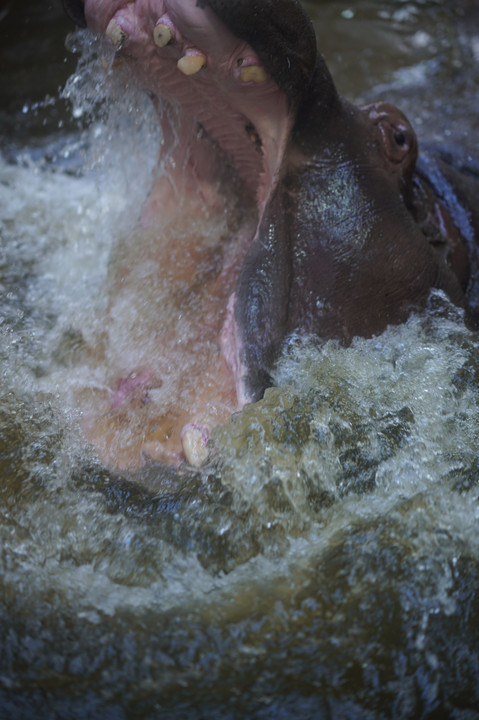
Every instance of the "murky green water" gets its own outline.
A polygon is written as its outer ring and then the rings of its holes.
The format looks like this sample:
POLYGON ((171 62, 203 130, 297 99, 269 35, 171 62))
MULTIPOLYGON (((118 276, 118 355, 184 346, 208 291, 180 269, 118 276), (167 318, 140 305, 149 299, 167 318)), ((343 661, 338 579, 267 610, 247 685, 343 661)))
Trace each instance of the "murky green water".
MULTIPOLYGON (((0 143, 0 357, 0 719, 83 718, 219 718, 371 719, 376 718, 479 718, 479 441, 479 338, 464 327, 460 313, 439 294, 432 295, 428 310, 375 339, 357 339, 350 348, 292 341, 276 372, 277 387, 214 434, 215 464, 204 473, 168 472, 149 465, 132 480, 107 473, 81 440, 68 382, 84 339, 79 330, 101 303, 110 250, 147 188, 156 139, 145 102, 129 107, 123 98, 108 98, 111 112, 89 126, 89 99, 98 79, 93 70, 83 70, 68 87, 75 109, 57 96, 77 62, 62 46, 69 27, 56 6, 27 2, 21 10, 11 3, 0 22, 0 143), (89 92, 74 89, 84 82, 89 92)), ((475 1, 456 2, 309 2, 324 53, 342 92, 355 99, 388 98, 407 110, 420 135, 476 150, 478 133, 479 19, 475 1)))

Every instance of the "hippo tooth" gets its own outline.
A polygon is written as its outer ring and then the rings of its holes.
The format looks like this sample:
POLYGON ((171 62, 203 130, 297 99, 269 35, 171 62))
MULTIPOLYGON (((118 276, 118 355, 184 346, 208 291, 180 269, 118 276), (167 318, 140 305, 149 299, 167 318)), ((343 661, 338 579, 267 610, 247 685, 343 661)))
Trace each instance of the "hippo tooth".
POLYGON ((193 75, 199 72, 206 64, 206 57, 201 54, 189 54, 191 55, 186 55, 181 58, 180 59, 177 64, 178 69, 185 75, 193 75))
POLYGON ((241 68, 240 73, 240 78, 242 82, 249 82, 262 83, 266 81, 268 77, 265 68, 261 66, 257 65, 249 65, 241 68))
POLYGON ((183 452, 188 463, 193 467, 199 468, 206 462, 208 455, 207 443, 209 434, 206 428, 200 426, 195 423, 191 423, 184 427, 181 434, 181 439, 183 452))
POLYGON ((114 17, 109 23, 107 27, 105 35, 113 44, 119 47, 128 39, 128 35, 114 17))
POLYGON ((160 48, 165 47, 171 43, 175 40, 175 34, 171 27, 167 26, 169 25, 159 23, 155 27, 153 33, 154 41, 156 45, 160 48))

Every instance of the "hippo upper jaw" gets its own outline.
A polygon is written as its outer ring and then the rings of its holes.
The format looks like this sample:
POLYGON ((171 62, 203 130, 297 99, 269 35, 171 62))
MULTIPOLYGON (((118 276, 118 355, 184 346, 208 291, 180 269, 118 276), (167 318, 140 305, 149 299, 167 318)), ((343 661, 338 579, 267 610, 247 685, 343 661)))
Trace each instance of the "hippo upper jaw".
POLYGON ((196 183, 208 186, 219 180, 216 169, 229 162, 230 172, 235 172, 256 202, 258 227, 267 203, 284 169, 284 158, 291 143, 299 109, 305 99, 316 101, 311 85, 324 96, 325 105, 331 106, 331 97, 336 91, 328 70, 317 52, 314 29, 298 0, 162 0, 63 0, 65 9, 76 23, 107 39, 116 56, 126 58, 135 78, 152 97, 159 108, 164 140, 181 144, 178 160, 194 168, 196 183), (325 77, 318 82, 318 69, 325 77))
MULTIPOLYGON (((124 0, 85 0, 84 5, 65 0, 71 15, 97 33, 107 38, 119 56, 126 57, 138 81, 162 105, 169 104, 178 110, 174 123, 181 122, 181 144, 188 145, 191 162, 198 167, 203 161, 195 161, 195 154, 202 155, 200 138, 205 137, 216 145, 218 154, 228 161, 246 187, 257 200, 259 217, 278 179, 300 98, 297 89, 285 71, 289 67, 291 76, 299 74, 297 66, 301 63, 301 74, 311 78, 316 56, 314 33, 299 6, 288 0, 288 7, 292 7, 303 22, 301 36, 309 49, 307 57, 299 60, 294 37, 289 55, 287 47, 272 48, 269 55, 265 52, 263 36, 271 38, 271 19, 276 14, 273 7, 257 29, 254 38, 260 49, 260 53, 244 38, 229 29, 217 14, 218 8, 230 22, 229 8, 223 8, 220 3, 191 0, 138 0, 135 4, 124 0), (277 52, 281 54, 281 62, 278 66, 277 52)), ((247 18, 249 5, 251 23, 259 22, 256 17, 257 2, 242 2, 242 14, 247 18)))

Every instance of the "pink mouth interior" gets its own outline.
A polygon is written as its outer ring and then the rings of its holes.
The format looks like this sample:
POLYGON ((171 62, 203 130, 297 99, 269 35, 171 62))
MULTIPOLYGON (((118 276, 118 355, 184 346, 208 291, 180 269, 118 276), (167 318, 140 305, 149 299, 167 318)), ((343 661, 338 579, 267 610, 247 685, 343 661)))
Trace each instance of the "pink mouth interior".
POLYGON ((292 123, 286 100, 250 47, 233 36, 208 8, 197 7, 197 0, 137 0, 136 4, 119 0, 86 0, 85 9, 88 26, 116 48, 117 61, 128 66, 131 78, 149 93, 158 110, 163 140, 157 175, 144 206, 137 231, 129 238, 122 258, 117 265, 106 326, 109 338, 98 362, 105 364, 109 393, 85 392, 81 400, 84 431, 106 463, 123 468, 139 467, 148 457, 175 465, 185 459, 200 466, 207 456, 197 444, 244 404, 237 338, 233 319, 234 291, 245 254, 259 224, 265 204, 278 178, 292 123), (119 307, 126 304, 138 320, 133 333, 121 326, 119 307), (201 67, 190 75, 179 70, 184 58, 201 58, 201 67), (155 27, 171 29, 172 41, 161 47, 155 42, 155 27), (149 268, 142 276, 137 267, 149 268))

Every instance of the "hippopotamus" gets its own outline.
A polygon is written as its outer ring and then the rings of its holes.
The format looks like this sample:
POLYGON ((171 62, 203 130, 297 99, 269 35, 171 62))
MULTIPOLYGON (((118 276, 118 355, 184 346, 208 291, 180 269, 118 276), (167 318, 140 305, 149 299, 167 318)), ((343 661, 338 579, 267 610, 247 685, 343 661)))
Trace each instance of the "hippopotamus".
POLYGON ((185 459, 194 466, 205 462, 210 429, 250 402, 258 401, 271 383, 271 373, 288 337, 295 333, 349 344, 356 335, 369 337, 406 320, 411 311, 424 306, 432 289, 439 289, 464 310, 466 321, 474 325, 477 312, 477 242, 479 219, 477 164, 444 147, 425 147, 419 154, 417 137, 406 115, 386 101, 358 107, 339 95, 323 56, 318 51, 313 27, 299 0, 62 0, 72 20, 102 36, 157 106, 162 132, 162 166, 145 201, 139 222, 143 228, 168 228, 168 239, 161 241, 159 270, 168 283, 182 282, 176 322, 170 323, 157 346, 160 359, 123 369, 102 412, 110 418, 107 429, 95 419, 87 433, 107 461, 132 467, 146 457, 174 464, 185 459), (212 343, 204 358, 183 371, 189 391, 151 415, 123 460, 110 420, 136 404, 145 407, 160 396, 176 362, 167 356, 208 336, 212 343), (177 324, 191 310, 196 332, 184 343, 177 324), (221 242, 209 245, 205 239, 216 221, 221 242), (189 263, 178 265, 178 248, 189 263), (202 308, 194 314, 195 301, 202 308))

